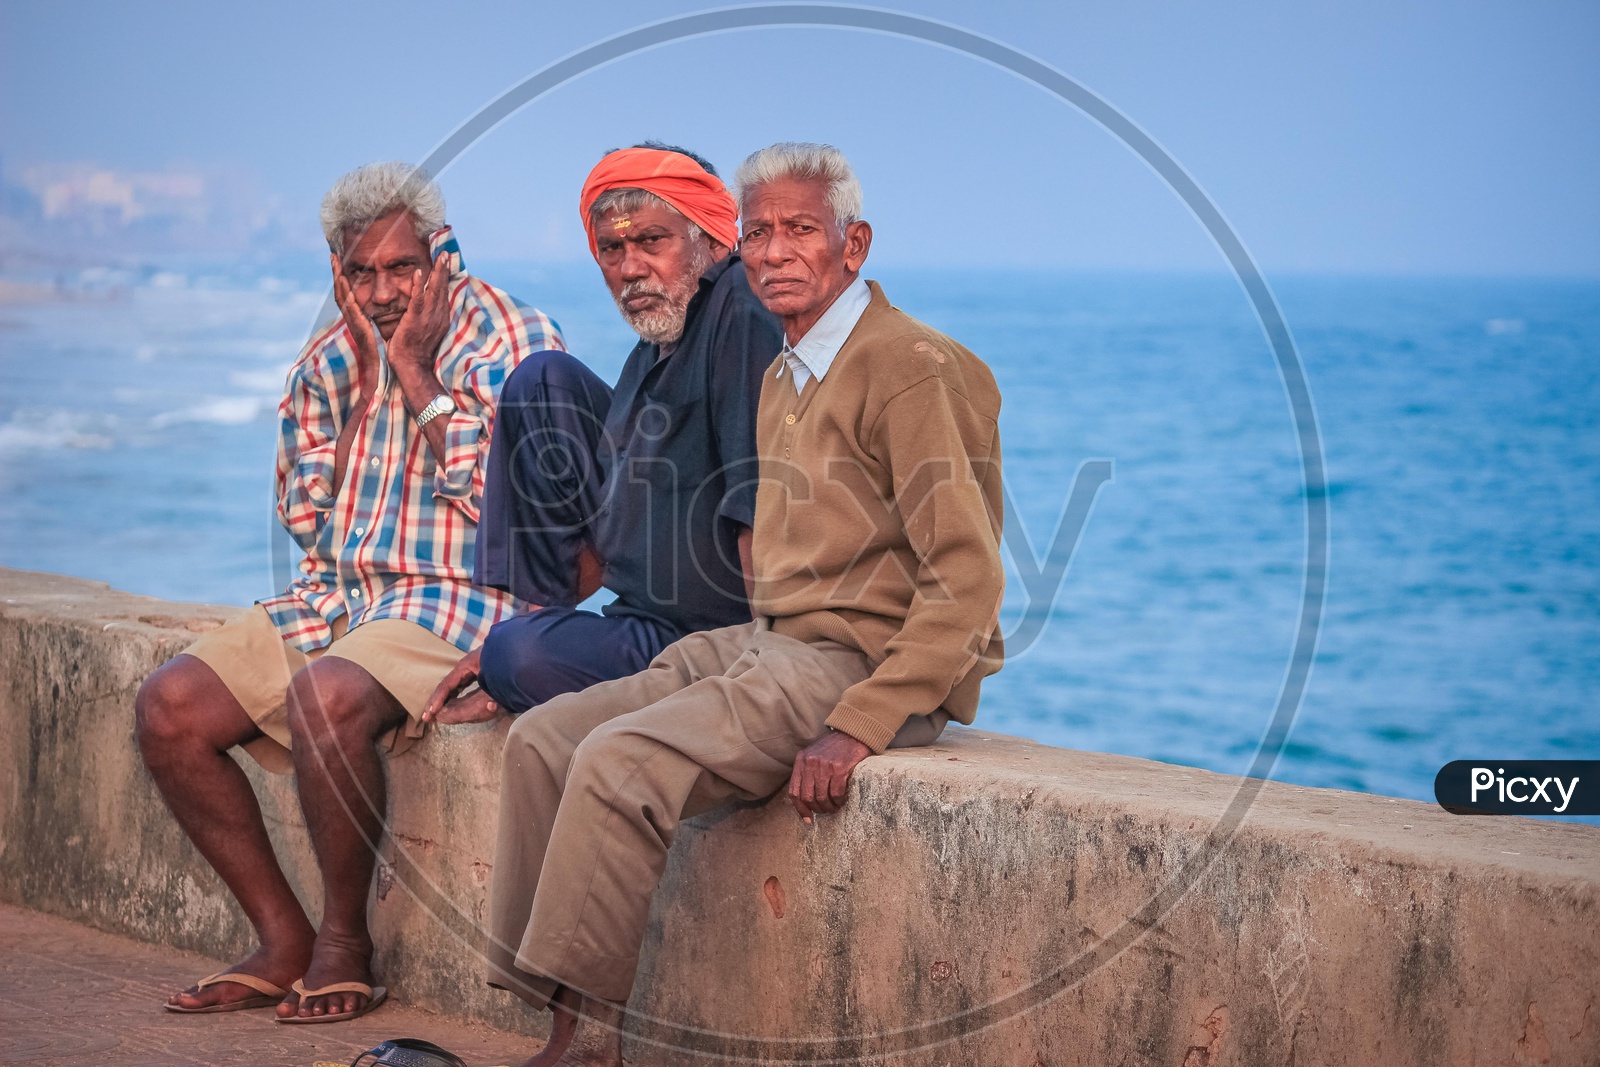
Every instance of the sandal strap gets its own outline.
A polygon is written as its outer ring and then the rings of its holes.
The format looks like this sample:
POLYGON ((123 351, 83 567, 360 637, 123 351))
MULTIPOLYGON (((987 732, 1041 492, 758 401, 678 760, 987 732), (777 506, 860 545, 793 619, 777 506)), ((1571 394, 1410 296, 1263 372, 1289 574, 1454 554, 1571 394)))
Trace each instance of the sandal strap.
POLYGON ((314 989, 306 989, 302 980, 297 980, 292 986, 293 991, 298 994, 302 999, 342 992, 351 992, 365 995, 370 999, 374 993, 374 988, 370 985, 357 981, 334 983, 314 989))
POLYGON ((219 972, 200 980, 196 985, 197 990, 213 985, 225 983, 240 984, 267 996, 286 997, 288 991, 265 979, 242 972, 219 972))

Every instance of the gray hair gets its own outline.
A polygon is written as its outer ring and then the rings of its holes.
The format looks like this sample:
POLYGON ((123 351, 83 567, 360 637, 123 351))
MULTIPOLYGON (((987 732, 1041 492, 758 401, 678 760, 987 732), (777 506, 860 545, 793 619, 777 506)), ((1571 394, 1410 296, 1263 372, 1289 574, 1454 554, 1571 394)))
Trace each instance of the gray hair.
POLYGON ((860 184, 844 154, 833 145, 805 142, 780 142, 750 154, 738 168, 734 177, 734 185, 741 212, 754 189, 771 182, 787 178, 824 183, 826 201, 841 229, 860 219, 863 199, 860 184))
MULTIPOLYGON (((659 206, 667 208, 675 215, 683 216, 676 208, 655 194, 640 188, 627 187, 609 190, 601 194, 590 207, 590 227, 597 228, 607 213, 629 214, 646 207, 659 206)), ((688 237, 692 242, 703 234, 703 230, 694 222, 688 221, 688 237)))
POLYGON ((363 229, 382 217, 398 210, 408 212, 416 234, 424 242, 445 224, 445 201, 439 186, 424 169, 402 162, 394 161, 369 164, 348 173, 335 182, 322 201, 320 214, 322 228, 330 249, 337 255, 343 255, 346 230, 350 228, 363 229))

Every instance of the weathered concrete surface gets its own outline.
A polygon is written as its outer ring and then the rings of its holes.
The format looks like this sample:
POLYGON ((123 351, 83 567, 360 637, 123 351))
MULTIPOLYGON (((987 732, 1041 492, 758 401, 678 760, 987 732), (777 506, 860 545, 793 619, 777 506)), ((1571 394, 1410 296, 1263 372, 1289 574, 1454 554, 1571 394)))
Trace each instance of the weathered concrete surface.
POLYGON ((521 1063, 538 1045, 537 1040, 394 1005, 354 1022, 335 1026, 278 1026, 268 1009, 202 1016, 176 1016, 153 1010, 172 990, 223 967, 222 961, 165 947, 136 942, 32 911, 0 904, 0 1062, 11 1067, 310 1067, 314 1064, 343 1065, 384 1040, 401 1034, 439 1043, 478 1067, 521 1063))
MULTIPOLYGON (((671 857, 634 1006, 646 1015, 634 1045, 643 1063, 816 1060, 1020 1067, 1266 1064, 1600 1064, 1600 829, 1527 820, 1456 818, 1423 803, 1268 784, 1231 841, 1210 833, 1241 785, 1236 778, 1132 759, 1061 750, 974 730, 955 730, 938 747, 878 757, 863 766, 848 811, 809 829, 780 804, 722 811, 689 823, 671 857)), ((0 570, 0 751, 0 897, 133 936, 229 958, 248 949, 250 931, 166 815, 131 748, 131 697, 146 672, 231 610, 150 601, 72 579, 0 570)), ((399 1000, 526 1031, 533 1022, 479 982, 473 953, 491 856, 499 729, 452 728, 393 762, 392 839, 373 902, 382 974, 399 1000)), ((289 782, 256 774, 276 837, 307 900, 315 904, 313 868, 289 782)))

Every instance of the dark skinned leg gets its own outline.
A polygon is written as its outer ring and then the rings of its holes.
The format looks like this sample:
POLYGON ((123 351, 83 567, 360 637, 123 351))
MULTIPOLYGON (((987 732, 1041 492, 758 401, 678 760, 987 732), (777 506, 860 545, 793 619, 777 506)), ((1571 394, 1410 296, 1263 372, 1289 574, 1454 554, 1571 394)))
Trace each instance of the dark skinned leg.
POLYGON ((578 1012, 582 998, 575 992, 566 987, 560 987, 551 999, 550 1008, 553 1016, 550 1035, 545 1045, 539 1053, 524 1062, 520 1067, 550 1067, 569 1049, 577 1027, 578 1012))
MULTIPOLYGON (((180 654, 146 679, 136 698, 137 741, 147 768, 180 826, 235 896, 259 937, 260 949, 233 967, 286 988, 306 971, 315 933, 276 860, 251 783, 227 750, 262 734, 213 670, 198 658, 180 654)), ((256 997, 256 990, 233 983, 222 983, 173 995, 169 1002, 189 1009, 256 997)))
MULTIPOLYGON (((298 792, 324 882, 324 912, 304 981, 307 989, 350 980, 371 984, 372 943, 367 918, 368 897, 386 808, 386 777, 374 741, 408 718, 404 709, 363 667, 330 655, 302 669, 290 684, 287 701, 298 792)), ((319 1016, 358 1010, 368 999, 357 993, 337 993, 302 1001, 292 994, 278 1010, 279 1015, 319 1016)))
POLYGON ((624 1017, 622 1006, 584 997, 568 987, 561 987, 552 999, 551 1008, 554 1016, 550 1039, 539 1053, 523 1063, 520 1067, 622 1067, 621 1050, 621 1028, 624 1017))

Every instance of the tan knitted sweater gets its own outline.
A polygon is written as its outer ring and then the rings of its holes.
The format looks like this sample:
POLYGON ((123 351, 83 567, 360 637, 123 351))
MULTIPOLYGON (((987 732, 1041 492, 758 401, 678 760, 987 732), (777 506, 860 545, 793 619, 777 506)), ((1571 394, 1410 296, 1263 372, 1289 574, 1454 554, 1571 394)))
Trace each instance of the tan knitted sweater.
POLYGON ((1002 512, 998 389, 987 366, 964 347, 891 306, 876 282, 869 282, 871 302, 823 379, 812 378, 800 394, 781 357, 769 368, 756 419, 760 472, 753 540, 755 612, 772 617, 775 631, 804 641, 832 640, 863 651, 876 667, 872 675, 846 692, 827 722, 881 753, 908 717, 944 708, 957 722, 972 723, 983 678, 999 669, 1003 657, 998 618, 1004 579, 999 552, 1002 512))

